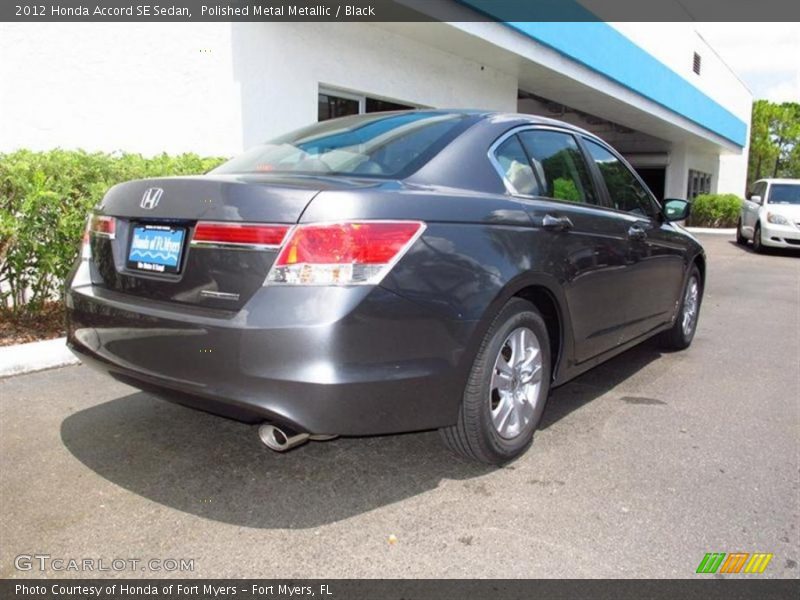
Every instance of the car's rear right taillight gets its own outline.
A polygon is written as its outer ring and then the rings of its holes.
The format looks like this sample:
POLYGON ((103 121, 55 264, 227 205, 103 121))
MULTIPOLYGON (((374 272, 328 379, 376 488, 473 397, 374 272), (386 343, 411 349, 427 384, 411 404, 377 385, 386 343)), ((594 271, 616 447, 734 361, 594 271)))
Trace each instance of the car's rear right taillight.
POLYGON ((266 283, 270 285, 344 285, 377 284, 412 245, 425 229, 425 224, 418 221, 367 221, 300 225, 294 228, 282 248, 267 277, 266 283))

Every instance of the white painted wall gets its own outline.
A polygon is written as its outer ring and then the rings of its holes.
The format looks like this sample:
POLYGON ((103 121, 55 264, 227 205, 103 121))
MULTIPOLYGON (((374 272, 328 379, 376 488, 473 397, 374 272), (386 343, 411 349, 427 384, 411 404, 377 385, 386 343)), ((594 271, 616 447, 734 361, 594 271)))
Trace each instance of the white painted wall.
MULTIPOLYGON (((140 152, 147 155, 191 151, 204 155, 231 155, 261 141, 316 120, 319 85, 355 91, 415 105, 516 111, 516 90, 522 83, 569 103, 583 98, 595 114, 621 117, 617 121, 669 141, 673 147, 666 189, 679 196, 685 193, 688 168, 710 171, 718 191, 744 192, 747 154, 732 154, 685 120, 497 23, 411 24, 372 25, 353 23, 322 24, 316 23, 113 23, 1 23, 0 28, 0 152, 21 148, 48 149, 56 147, 140 152), (564 84, 566 80, 577 82, 575 90, 564 84)), ((751 94, 687 23, 640 24, 613 24, 623 33, 748 123, 751 94), (703 55, 703 73, 699 78, 691 71, 694 48, 703 55)))
POLYGON ((515 110, 517 84, 516 77, 367 24, 270 23, 114 24, 1 24, 0 30, 0 152, 18 148, 47 149, 55 147, 134 151, 146 154, 191 151, 206 155, 230 155, 261 141, 316 120, 319 84, 349 89, 420 105, 515 110))
POLYGON ((699 170, 712 174, 712 191, 720 193, 732 193, 743 196, 745 192, 749 146, 749 131, 753 98, 747 87, 697 31, 695 24, 688 22, 670 23, 611 23, 617 30, 658 59, 747 124, 748 128, 748 143, 739 153, 730 151, 713 155, 677 144, 673 150, 673 160, 667 172, 667 195, 682 189, 680 197, 685 193, 689 168, 699 170), (702 58, 701 75, 693 73, 693 55, 696 51, 702 58), (687 168, 680 174, 675 164, 686 162, 687 168))
POLYGON ((146 153, 193 151, 206 155, 232 153, 241 147, 240 102, 231 74, 232 57, 229 26, 225 24, 51 23, 1 23, 0 31, 0 152, 22 147, 43 150, 56 147, 111 151, 120 150, 146 153))
POLYGON ((245 122, 251 125, 245 133, 246 145, 258 142, 279 132, 302 126, 317 119, 317 85, 355 91, 417 105, 457 108, 480 108, 505 111, 516 109, 517 77, 371 25, 348 23, 327 24, 311 23, 245 23, 233 25, 234 77, 241 86, 245 122))
POLYGON ((699 152, 684 144, 674 144, 670 152, 670 160, 666 169, 665 190, 665 198, 687 198, 688 170, 694 170, 711 174, 711 193, 717 191, 719 176, 719 154, 699 152))
POLYGON ((670 152, 670 160, 666 170, 665 193, 666 197, 682 198, 686 197, 689 169, 712 174, 711 193, 732 193, 744 198, 746 185, 747 159, 747 148, 740 154, 719 154, 699 151, 683 144, 674 144, 670 152))
POLYGON ((719 157, 719 171, 716 191, 719 193, 732 193, 744 198, 746 193, 749 149, 749 136, 747 146, 738 154, 724 154, 719 157))
POLYGON ((752 94, 747 87, 704 39, 698 33, 694 23, 689 22, 661 23, 640 23, 625 22, 610 24, 633 42, 649 53, 708 96, 727 109, 740 119, 749 124, 752 102, 752 94), (693 72, 693 55, 695 51, 701 56, 702 63, 700 76, 693 72))

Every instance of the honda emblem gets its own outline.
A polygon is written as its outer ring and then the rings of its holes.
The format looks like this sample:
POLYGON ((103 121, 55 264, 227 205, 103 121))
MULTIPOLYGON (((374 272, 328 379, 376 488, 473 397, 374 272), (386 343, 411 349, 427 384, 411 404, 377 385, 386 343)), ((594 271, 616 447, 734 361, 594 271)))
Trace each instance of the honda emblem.
POLYGON ((163 193, 163 189, 159 188, 148 188, 145 192, 140 203, 141 208, 151 210, 157 207, 158 204, 163 193))

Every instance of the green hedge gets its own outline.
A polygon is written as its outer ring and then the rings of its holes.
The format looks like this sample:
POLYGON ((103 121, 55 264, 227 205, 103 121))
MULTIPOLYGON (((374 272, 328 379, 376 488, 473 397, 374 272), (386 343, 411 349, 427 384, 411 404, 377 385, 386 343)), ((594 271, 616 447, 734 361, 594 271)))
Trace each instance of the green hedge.
POLYGON ((692 226, 725 228, 736 227, 743 200, 734 194, 704 194, 696 197, 692 203, 690 222, 692 226))
POLYGON ((0 154, 0 310, 37 311, 48 301, 60 297, 62 283, 76 257, 88 212, 113 184, 133 179, 159 176, 201 174, 220 164, 224 158, 204 158, 191 153, 173 156, 165 154, 147 159, 138 154, 116 153, 112 154, 59 150, 40 152, 21 150, 10 154, 0 154))

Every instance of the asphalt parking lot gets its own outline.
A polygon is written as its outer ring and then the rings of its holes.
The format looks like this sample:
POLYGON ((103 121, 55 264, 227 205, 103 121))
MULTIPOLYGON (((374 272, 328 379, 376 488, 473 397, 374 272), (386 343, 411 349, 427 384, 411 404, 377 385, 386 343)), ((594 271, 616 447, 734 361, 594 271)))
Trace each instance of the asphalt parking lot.
MULTIPOLYGON (((769 552, 775 555, 762 577, 800 577, 800 255, 756 255, 724 236, 701 236, 708 253, 708 283, 697 336, 689 351, 663 355, 652 342, 634 349, 554 392, 530 452, 503 470, 474 466, 449 455, 435 432, 308 444, 284 455, 272 453, 259 443, 255 428, 167 404, 80 366, 0 379, 0 577, 40 577, 40 571, 18 571, 13 564, 17 555, 42 553, 65 558, 194 558, 194 573, 121 571, 118 576, 281 577, 698 577, 694 571, 706 552, 769 552)), ((51 576, 92 576, 88 573, 48 571, 51 576)))

